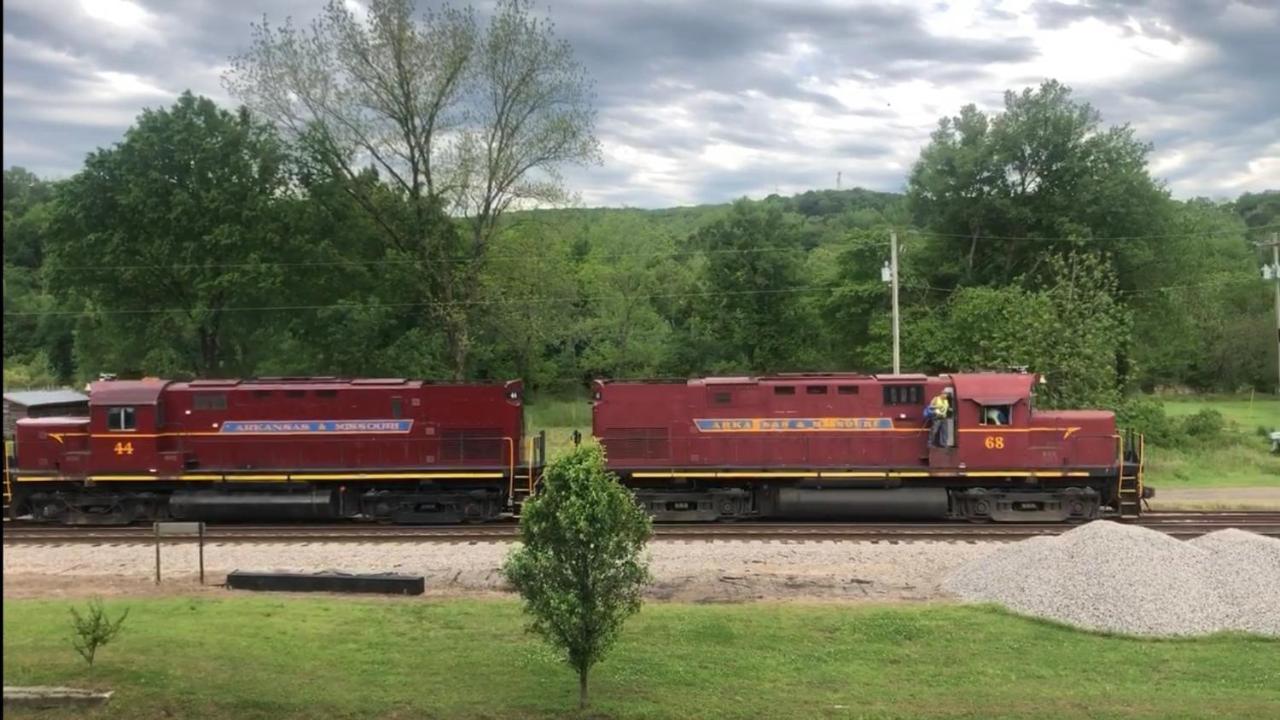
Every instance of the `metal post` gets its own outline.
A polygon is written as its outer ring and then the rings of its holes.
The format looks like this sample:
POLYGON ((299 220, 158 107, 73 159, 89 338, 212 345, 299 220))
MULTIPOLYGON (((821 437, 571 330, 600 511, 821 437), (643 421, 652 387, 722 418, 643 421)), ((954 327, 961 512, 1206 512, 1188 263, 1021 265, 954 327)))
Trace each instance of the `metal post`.
POLYGON ((899 308, 899 268, 897 238, 896 231, 891 231, 891 272, 892 294, 892 322, 893 344, 893 371, 895 375, 901 373, 900 362, 900 331, 899 308))
POLYGON ((158 523, 154 524, 155 542, 156 570, 155 581, 158 586, 161 582, 161 550, 160 546, 161 542, 160 537, 160 527, 158 523))
POLYGON ((199 528, 199 568, 200 584, 204 585, 205 581, 204 562, 204 552, 205 526, 202 521, 199 528))

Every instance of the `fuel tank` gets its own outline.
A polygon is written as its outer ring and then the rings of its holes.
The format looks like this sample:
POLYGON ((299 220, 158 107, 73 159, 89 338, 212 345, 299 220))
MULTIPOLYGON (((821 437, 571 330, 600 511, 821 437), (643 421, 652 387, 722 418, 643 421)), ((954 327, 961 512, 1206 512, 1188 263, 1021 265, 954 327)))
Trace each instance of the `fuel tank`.
POLYGON ((840 489, 776 488, 763 514, 770 517, 796 519, 865 520, 925 520, 946 518, 950 509, 946 488, 840 489))
POLYGON ((178 519, 235 521, 236 520, 296 520, 327 519, 337 517, 333 490, 308 490, 299 492, 281 493, 224 492, 207 491, 176 492, 170 497, 169 508, 171 516, 178 519))

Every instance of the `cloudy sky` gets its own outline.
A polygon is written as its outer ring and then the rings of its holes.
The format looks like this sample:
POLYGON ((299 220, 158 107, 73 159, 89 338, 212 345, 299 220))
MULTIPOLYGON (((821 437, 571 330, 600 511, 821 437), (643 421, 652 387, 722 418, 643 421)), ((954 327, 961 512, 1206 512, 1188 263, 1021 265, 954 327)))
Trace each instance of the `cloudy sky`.
MULTIPOLYGON (((742 0, 715 2, 636 0, 541 0, 596 81, 604 164, 568 175, 584 204, 647 207, 709 202, 835 186, 840 172, 843 185, 897 191, 937 119, 970 102, 996 109, 1003 91, 1057 77, 1092 102, 1110 123, 1130 122, 1155 148, 1152 167, 1178 197, 1227 197, 1280 185, 1280 0, 947 0, 908 2, 742 0)), ((167 105, 185 88, 230 103, 219 80, 230 56, 245 49, 253 20, 310 19, 323 0, 4 0, 4 165, 22 165, 43 175, 65 176, 76 171, 87 152, 118 140, 141 108, 167 105)))

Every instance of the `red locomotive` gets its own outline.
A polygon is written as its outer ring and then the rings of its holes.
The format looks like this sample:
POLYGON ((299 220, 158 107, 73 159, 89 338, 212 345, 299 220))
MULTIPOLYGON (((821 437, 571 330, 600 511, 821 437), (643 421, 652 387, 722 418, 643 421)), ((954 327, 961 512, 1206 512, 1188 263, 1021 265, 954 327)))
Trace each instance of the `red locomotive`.
POLYGON ((106 381, 91 385, 89 417, 20 419, 16 432, 17 457, 12 486, 14 513, 28 511, 35 519, 66 522, 126 522, 154 518, 213 519, 363 517, 396 522, 446 522, 493 519, 511 508, 519 487, 526 490, 532 478, 519 472, 524 447, 522 384, 449 385, 399 379, 265 378, 256 380, 106 381))
POLYGON ((1045 411, 1033 408, 1033 374, 908 375, 809 374, 766 377, 721 377, 672 382, 595 382, 593 433, 605 444, 609 465, 658 519, 700 521, 763 517, 854 519, 927 519, 958 518, 1001 521, 1094 519, 1107 508, 1123 515, 1137 515, 1143 494, 1139 443, 1124 443, 1112 412, 1091 410, 1045 411), (931 397, 951 387, 955 405, 943 447, 930 447, 923 412, 931 397))
MULTIPOLYGON (((806 374, 639 382, 596 381, 594 388, 593 432, 605 445, 610 466, 659 520, 715 521, 759 517, 862 519, 1070 520, 1137 513, 1144 494, 1140 443, 1125 443, 1110 411, 1035 411, 1032 374, 880 375, 806 374), (951 388, 955 406, 942 447, 930 448, 922 413, 931 396, 951 388)), ((17 459, 11 475, 12 513, 63 523, 177 519, 359 518, 402 523, 484 521, 514 510, 535 485, 546 444, 523 434, 522 384, 450 385, 400 379, 266 378, 257 380, 103 381, 91 386, 89 418, 24 418, 17 423, 17 459)))

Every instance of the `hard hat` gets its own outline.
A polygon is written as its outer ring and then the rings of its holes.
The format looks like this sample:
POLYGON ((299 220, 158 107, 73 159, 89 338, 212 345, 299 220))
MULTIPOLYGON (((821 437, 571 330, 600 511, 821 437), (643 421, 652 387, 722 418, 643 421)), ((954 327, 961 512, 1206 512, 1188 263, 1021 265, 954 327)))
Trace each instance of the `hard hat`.
POLYGON ((944 393, 950 395, 954 394, 954 390, 950 387, 946 387, 945 389, 944 387, 944 393))

